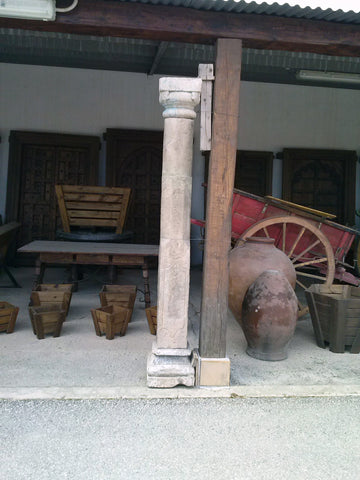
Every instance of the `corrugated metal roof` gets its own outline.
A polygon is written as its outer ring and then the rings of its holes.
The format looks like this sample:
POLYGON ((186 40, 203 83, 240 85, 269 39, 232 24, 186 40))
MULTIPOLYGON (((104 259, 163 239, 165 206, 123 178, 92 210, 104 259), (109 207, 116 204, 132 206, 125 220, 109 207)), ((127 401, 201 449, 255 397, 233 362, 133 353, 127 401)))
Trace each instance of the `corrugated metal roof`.
POLYGON ((328 21, 343 23, 360 24, 360 13, 356 13, 352 11, 334 10, 329 8, 325 10, 318 8, 313 9, 309 7, 292 6, 288 4, 280 5, 277 3, 270 4, 265 2, 257 2, 253 1, 249 2, 242 0, 237 1, 233 0, 118 0, 120 1, 149 4, 157 5, 178 6, 200 10, 207 10, 237 13, 256 14, 286 17, 289 18, 298 18, 328 21))

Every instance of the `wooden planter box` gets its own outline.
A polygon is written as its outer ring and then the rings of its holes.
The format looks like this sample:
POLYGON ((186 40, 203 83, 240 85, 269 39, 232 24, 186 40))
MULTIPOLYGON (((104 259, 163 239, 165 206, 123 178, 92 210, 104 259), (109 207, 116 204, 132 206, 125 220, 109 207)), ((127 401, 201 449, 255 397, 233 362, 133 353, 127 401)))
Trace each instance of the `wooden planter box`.
POLYGON ((95 329, 97 335, 100 336, 104 333, 106 334, 106 338, 110 340, 114 339, 115 334, 119 334, 120 336, 124 336, 126 332, 128 324, 130 320, 132 312, 132 309, 115 304, 91 310, 93 320, 95 329))
MULTIPOLYGON (((103 307, 111 305, 116 305, 130 309, 132 314, 136 298, 137 288, 135 285, 104 285, 99 293, 101 306, 103 307)), ((129 320, 131 322, 131 315, 129 320)))
POLYGON ((350 353, 360 353, 360 288, 347 285, 334 285, 327 287, 321 284, 315 284, 305 291, 318 347, 325 348, 328 343, 330 351, 337 353, 343 353, 348 346, 350 353))
POLYGON ((157 327, 157 306, 152 306, 154 307, 149 307, 145 309, 150 332, 152 335, 156 335, 157 327))
POLYGON ((63 322, 65 321, 66 313, 62 306, 58 304, 50 304, 46 305, 38 306, 33 306, 29 307, 29 312, 33 330, 34 334, 36 334, 38 339, 44 339, 46 333, 53 333, 53 337, 59 337, 60 335, 63 322))
POLYGON ((63 310, 65 310, 67 316, 69 310, 72 294, 72 284, 39 284, 34 291, 33 290, 30 297, 31 301, 31 306, 40 306, 53 305, 55 304, 61 306, 63 310))
POLYGON ((7 302, 0 302, 0 332, 6 331, 8 333, 13 333, 16 321, 17 316, 19 311, 19 308, 7 302))

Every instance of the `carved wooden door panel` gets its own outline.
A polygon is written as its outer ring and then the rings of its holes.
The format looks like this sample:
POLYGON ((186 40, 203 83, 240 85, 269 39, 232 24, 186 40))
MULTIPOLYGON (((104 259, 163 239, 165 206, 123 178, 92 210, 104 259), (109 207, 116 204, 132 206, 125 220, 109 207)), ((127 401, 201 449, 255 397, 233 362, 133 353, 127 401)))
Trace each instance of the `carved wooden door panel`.
POLYGON ((134 232, 134 242, 144 244, 158 244, 160 235, 161 176, 162 172, 162 155, 163 133, 156 131, 144 131, 109 129, 106 132, 107 153, 106 160, 106 186, 130 187, 132 191, 132 197, 125 229, 134 232))
MULTIPOLYGON (((254 151, 238 150, 236 156, 236 164, 234 184, 234 188, 236 188, 256 195, 263 196, 272 194, 272 179, 273 157, 273 153, 266 151, 254 151)), ((209 152, 205 152, 205 180, 208 176, 209 152)))
POLYGON ((336 215, 336 222, 352 226, 355 222, 355 192, 356 170, 356 151, 293 149, 285 149, 283 156, 283 198, 292 202, 336 215))
POLYGON ((273 153, 265 151, 249 151, 239 150, 237 152, 236 161, 235 180, 234 184, 235 188, 246 191, 253 194, 261 196, 270 195, 272 194, 272 177, 273 153))
POLYGON ((55 194, 55 183, 74 184, 97 184, 98 166, 99 138, 94 137, 24 132, 12 132, 10 136, 10 147, 8 181, 7 208, 7 221, 14 220, 21 222, 21 227, 17 240, 17 248, 33 240, 54 240, 56 231, 61 225, 55 194))

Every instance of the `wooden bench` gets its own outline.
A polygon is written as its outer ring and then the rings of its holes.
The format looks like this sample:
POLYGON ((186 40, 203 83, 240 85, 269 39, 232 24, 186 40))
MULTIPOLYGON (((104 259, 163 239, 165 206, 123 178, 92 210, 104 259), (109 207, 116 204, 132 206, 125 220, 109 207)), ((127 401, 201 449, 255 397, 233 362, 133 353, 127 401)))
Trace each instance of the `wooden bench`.
MULTIPOLYGON (((0 270, 3 269, 11 280, 13 284, 8 287, 14 287, 21 288, 21 287, 11 273, 6 264, 6 256, 10 245, 14 238, 15 234, 17 230, 21 224, 17 222, 11 222, 0 226, 0 270)), ((3 288, 7 287, 2 285, 3 288)))
POLYGON ((130 232, 123 231, 126 220, 130 199, 131 189, 123 187, 87 186, 69 185, 56 185, 55 189, 62 223, 63 231, 57 233, 57 238, 72 241, 119 242, 128 241, 130 232))

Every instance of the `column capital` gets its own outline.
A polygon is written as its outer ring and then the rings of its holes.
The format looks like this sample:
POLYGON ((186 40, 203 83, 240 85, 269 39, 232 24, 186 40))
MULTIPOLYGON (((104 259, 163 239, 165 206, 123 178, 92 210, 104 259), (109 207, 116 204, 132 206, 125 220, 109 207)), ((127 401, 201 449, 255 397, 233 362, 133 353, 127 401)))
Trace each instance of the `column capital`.
POLYGON ((197 116, 194 110, 195 106, 199 104, 200 100, 201 86, 202 82, 201 78, 169 77, 162 77, 159 82, 159 102, 164 106, 163 118, 184 118, 193 119, 197 116))

